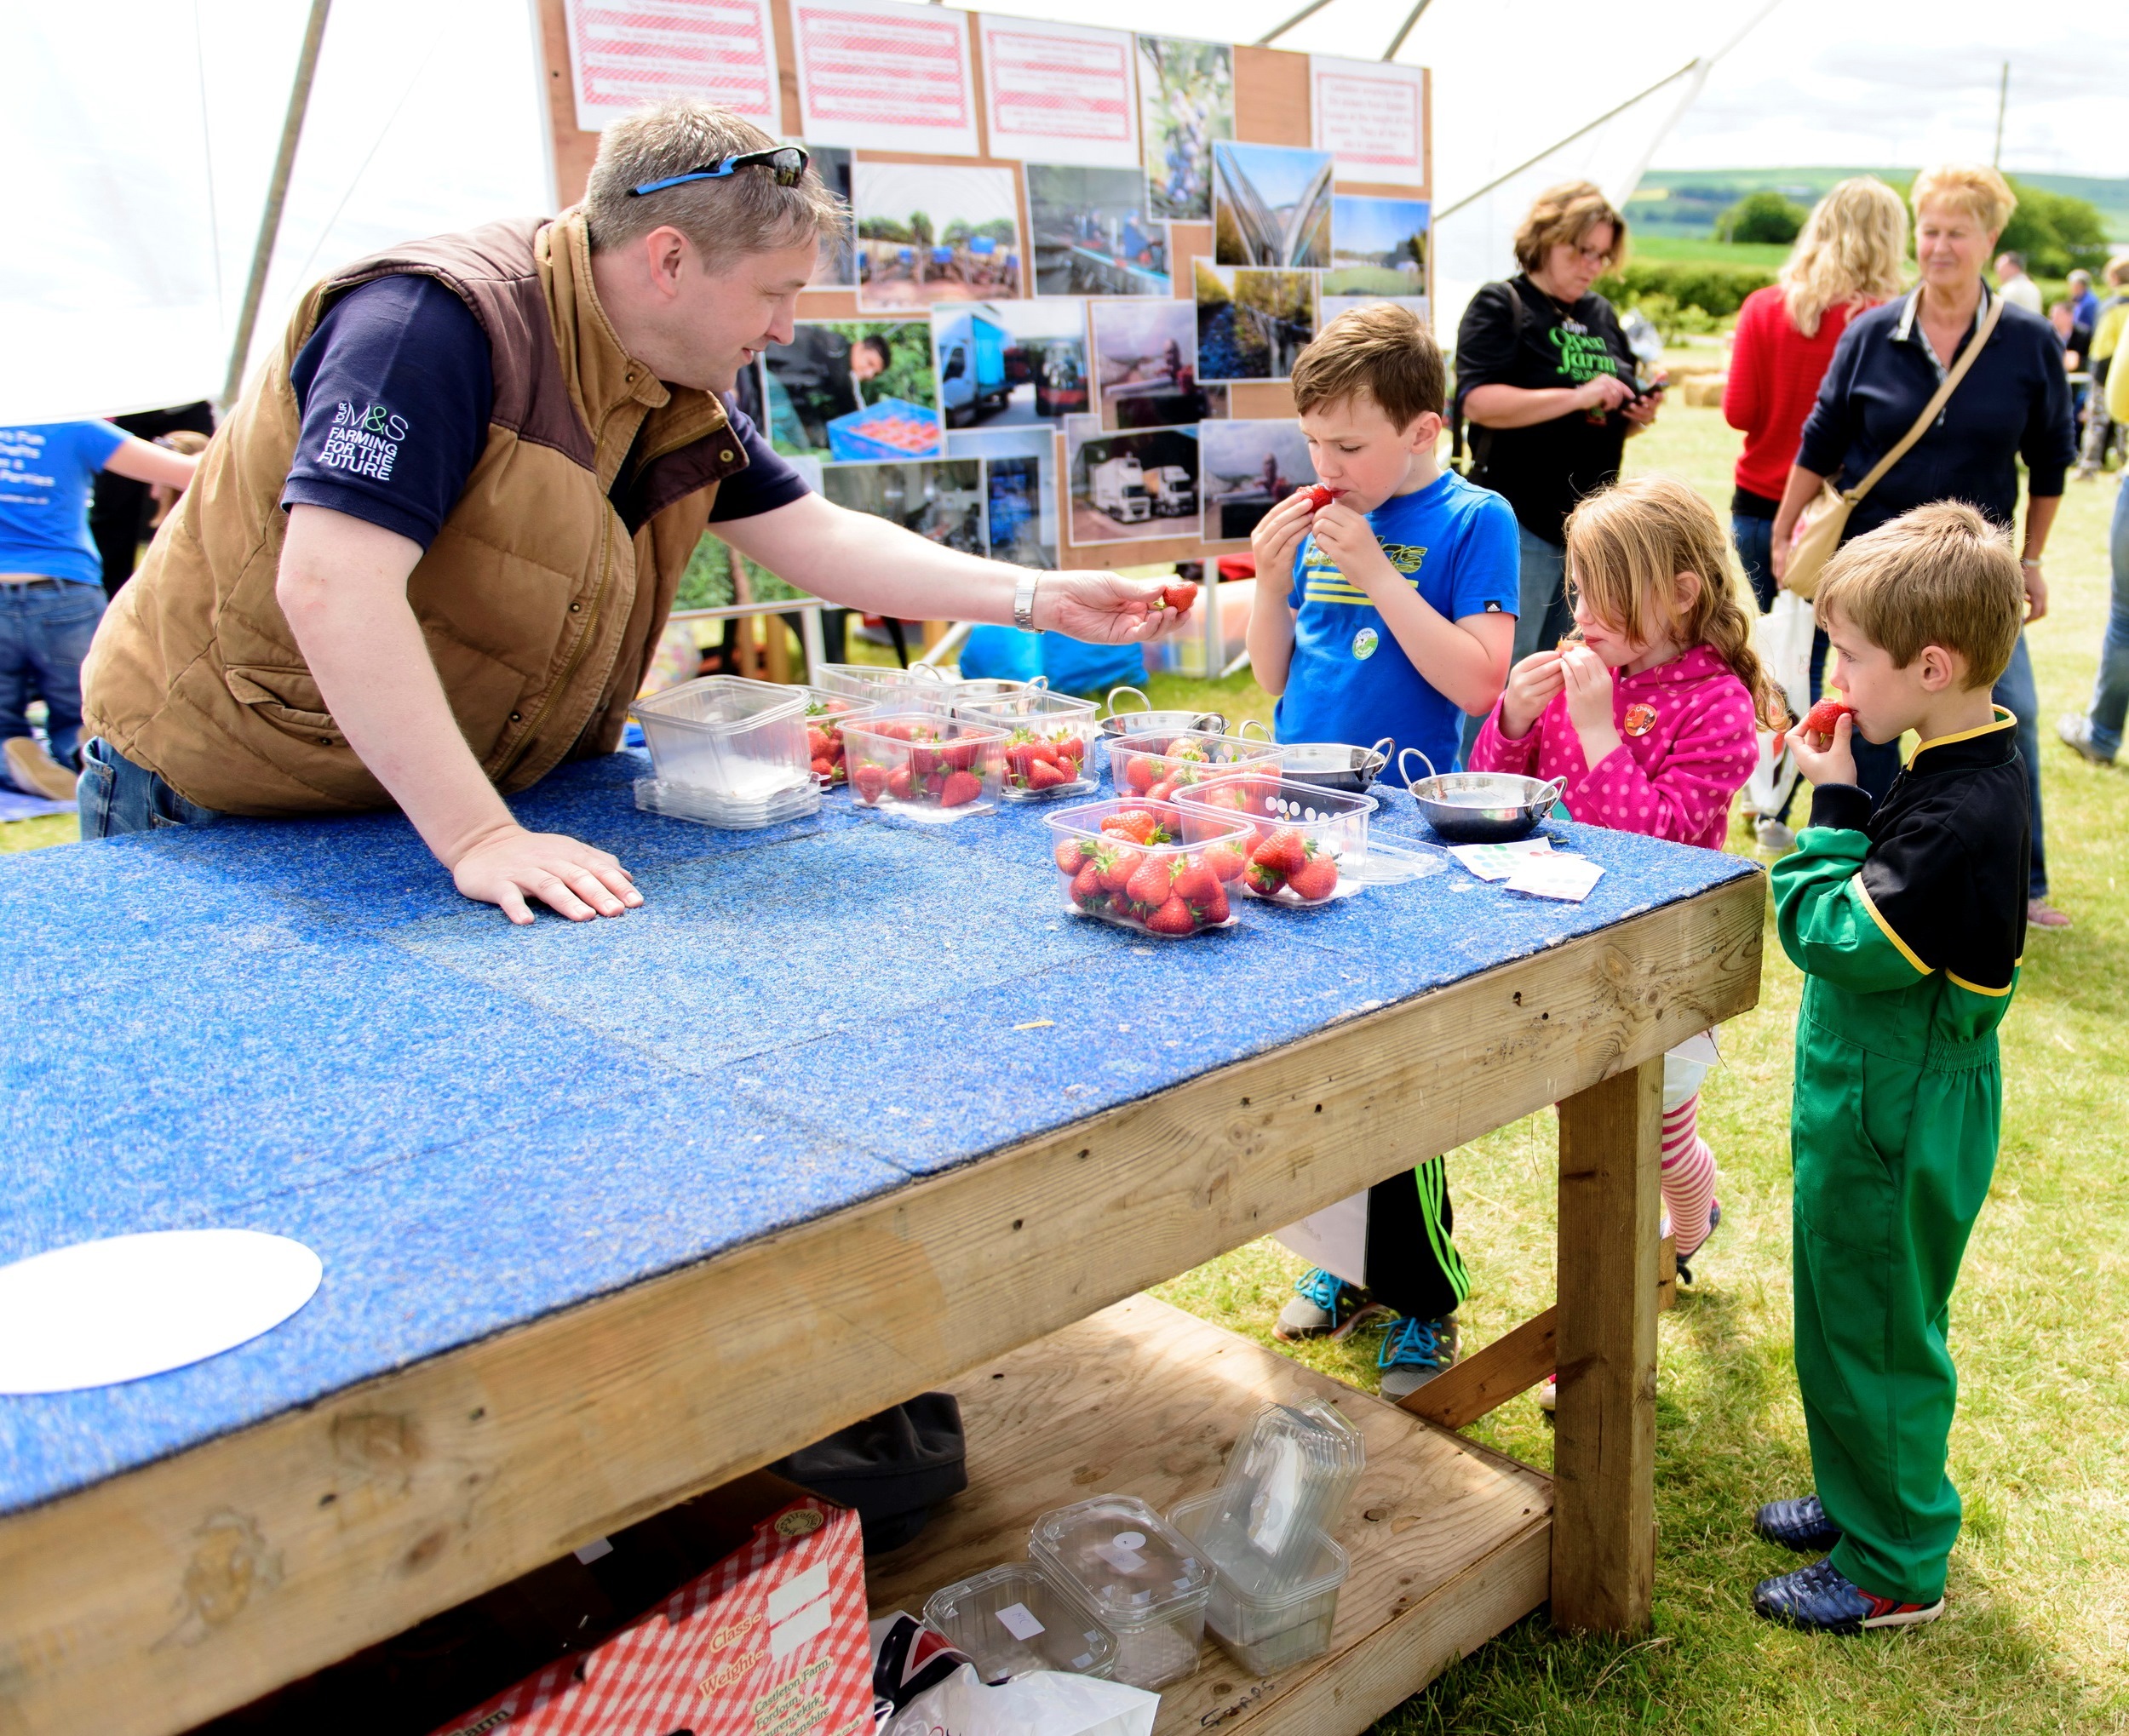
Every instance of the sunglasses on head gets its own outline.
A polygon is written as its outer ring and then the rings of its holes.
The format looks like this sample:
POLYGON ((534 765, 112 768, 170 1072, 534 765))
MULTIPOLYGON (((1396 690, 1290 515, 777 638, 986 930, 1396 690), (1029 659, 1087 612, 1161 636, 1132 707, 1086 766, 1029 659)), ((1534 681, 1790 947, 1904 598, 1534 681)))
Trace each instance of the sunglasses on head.
POLYGON ((690 182, 729 177, 741 169, 757 166, 768 169, 776 185, 784 187, 797 186, 809 163, 808 152, 801 147, 787 146, 727 156, 714 165, 706 165, 672 176, 629 187, 629 197, 640 197, 690 182))

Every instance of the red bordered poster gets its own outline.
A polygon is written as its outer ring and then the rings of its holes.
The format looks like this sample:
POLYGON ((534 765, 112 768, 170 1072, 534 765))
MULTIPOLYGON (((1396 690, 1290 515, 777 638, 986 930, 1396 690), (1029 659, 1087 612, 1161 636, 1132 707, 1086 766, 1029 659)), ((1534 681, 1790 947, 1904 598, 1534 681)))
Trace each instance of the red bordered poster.
POLYGON ((1423 68, 1311 55, 1310 61, 1313 146, 1335 154, 1338 180, 1418 186, 1426 184, 1423 68))
POLYGON ((802 117, 801 136, 808 141, 855 148, 966 157, 978 155, 978 135, 966 13, 954 9, 898 3, 898 0, 790 0, 802 117))
POLYGON ((777 58, 767 0, 565 0, 577 126, 595 133, 638 106, 676 96, 702 97, 730 107, 775 135, 783 133, 777 58))
POLYGON ((1130 34, 985 14, 980 16, 990 154, 1062 165, 1137 169, 1139 160, 1130 34))

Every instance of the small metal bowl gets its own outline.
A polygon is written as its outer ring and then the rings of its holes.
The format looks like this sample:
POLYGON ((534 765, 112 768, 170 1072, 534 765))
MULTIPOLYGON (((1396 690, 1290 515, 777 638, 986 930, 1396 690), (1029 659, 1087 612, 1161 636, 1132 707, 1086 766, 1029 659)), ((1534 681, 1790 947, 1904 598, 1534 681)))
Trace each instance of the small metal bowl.
POLYGON ((1348 794, 1364 794, 1389 763, 1389 749, 1395 744, 1386 736, 1369 748, 1343 743, 1291 743, 1280 745, 1280 775, 1288 780, 1348 794))
POLYGON ((1418 749, 1407 748, 1398 757, 1398 769, 1422 816, 1439 836, 1453 844, 1510 842, 1527 837, 1548 816, 1564 788, 1564 779, 1545 781, 1513 774, 1470 772, 1436 773, 1430 759, 1418 749), (1427 768, 1428 776, 1414 781, 1405 773, 1405 758, 1416 753, 1427 768))
POLYGON ((1111 689, 1107 700, 1110 715, 1099 723, 1102 735, 1114 737, 1164 732, 1171 736, 1188 732, 1224 735, 1229 732, 1225 716, 1211 711, 1152 710, 1145 691, 1128 685, 1111 689), (1118 696, 1126 693, 1139 697, 1145 708, 1132 712, 1120 712, 1116 708, 1118 696))

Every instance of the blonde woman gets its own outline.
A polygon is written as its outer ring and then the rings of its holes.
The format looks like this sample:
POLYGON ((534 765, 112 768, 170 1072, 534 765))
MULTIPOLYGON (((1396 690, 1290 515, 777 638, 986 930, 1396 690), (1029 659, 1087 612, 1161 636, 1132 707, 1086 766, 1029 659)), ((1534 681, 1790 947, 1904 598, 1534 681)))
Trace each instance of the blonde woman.
MULTIPOLYGON (((1838 346, 1806 425, 1771 533, 1776 580, 1783 575, 1794 524, 1828 478, 1851 488, 1908 433, 1990 310, 1992 295, 1982 275, 2017 199, 1998 171, 1977 164, 1925 169, 1911 189, 1920 284, 1903 297, 1851 319, 1838 346)), ((2004 300, 1999 319, 1970 370, 1933 423, 1849 515, 1843 536, 1851 541, 1920 506, 1953 500, 1974 507, 2008 538, 2017 526, 2020 460, 2028 476, 2020 549, 2030 622, 2044 615, 2048 599, 2040 560, 2075 450, 2070 390, 2059 342, 2046 318, 2004 300)), ((2030 925, 2046 931, 2067 926, 2070 920, 2047 902, 2034 682, 2023 636, 1994 690, 1995 702, 2015 715, 2031 797, 2030 925)), ((1858 742, 1855 753, 1859 785, 1881 800, 1901 768, 1897 743, 1858 742)))
POLYGON ((1747 296, 1739 313, 1723 405, 1725 420, 1747 437, 1736 467, 1731 513, 1732 537, 1762 613, 1770 609, 1776 589, 1770 561, 1771 530, 1803 429, 1836 346, 1853 316, 1893 297, 1903 287, 1908 235, 1907 209, 1894 190, 1871 175, 1844 180, 1817 203, 1805 225, 1776 284, 1747 296))

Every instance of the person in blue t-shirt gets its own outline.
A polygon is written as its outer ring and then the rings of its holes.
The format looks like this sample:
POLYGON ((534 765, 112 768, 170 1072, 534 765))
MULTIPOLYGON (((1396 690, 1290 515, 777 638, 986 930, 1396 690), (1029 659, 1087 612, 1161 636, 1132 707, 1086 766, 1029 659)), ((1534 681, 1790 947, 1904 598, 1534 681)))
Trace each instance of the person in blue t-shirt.
MULTIPOLYGON (((1518 521, 1506 500, 1438 466, 1445 381, 1443 358, 1424 324, 1408 309, 1385 302, 1340 314, 1294 363, 1292 388, 1320 484, 1336 496, 1321 507, 1306 488, 1273 507, 1252 536, 1259 577, 1247 640, 1258 682, 1277 698, 1277 740, 1369 744, 1386 735, 1449 771, 1458 752, 1464 716, 1486 713, 1501 697, 1509 667, 1521 587, 1518 521)), ((1457 1311, 1470 1281, 1455 1248, 1444 1163, 1439 1156, 1278 1233, 1280 1240, 1312 1263, 1273 1329, 1281 1339, 1344 1336, 1373 1320, 1392 1317, 1378 1356, 1383 1395, 1399 1400, 1453 1364, 1457 1351, 1457 1311)))
POLYGON ((56 800, 72 799, 82 708, 79 670, 105 607, 101 559, 89 530, 89 513, 95 476, 102 471, 181 490, 191 481, 198 459, 151 444, 104 421, 0 427, 0 744, 8 776, 22 792, 56 800), (46 702, 49 753, 34 741, 26 712, 32 699, 46 702))

